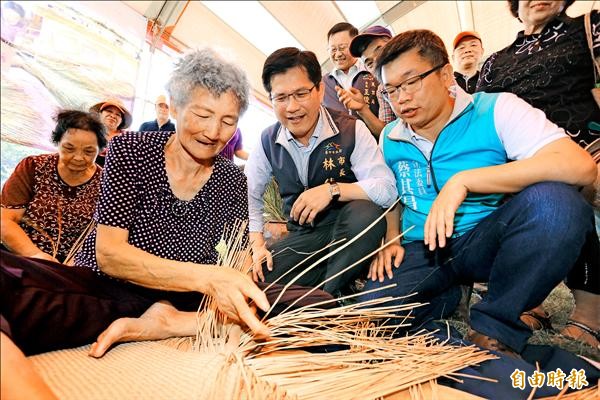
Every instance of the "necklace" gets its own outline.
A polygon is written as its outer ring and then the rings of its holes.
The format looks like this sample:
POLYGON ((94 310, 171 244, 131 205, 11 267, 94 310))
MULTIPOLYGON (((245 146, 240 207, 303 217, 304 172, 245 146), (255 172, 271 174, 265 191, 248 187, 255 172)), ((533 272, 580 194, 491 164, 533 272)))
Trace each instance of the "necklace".
POLYGON ((171 205, 171 212, 174 216, 179 217, 181 217, 185 216, 188 212, 188 202, 177 199, 171 205))

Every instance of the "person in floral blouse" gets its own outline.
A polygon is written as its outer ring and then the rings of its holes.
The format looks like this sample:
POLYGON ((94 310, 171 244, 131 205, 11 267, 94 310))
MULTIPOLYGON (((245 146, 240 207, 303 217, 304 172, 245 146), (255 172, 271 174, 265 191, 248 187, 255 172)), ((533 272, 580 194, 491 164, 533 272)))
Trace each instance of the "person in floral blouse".
POLYGON ((107 143, 105 127, 94 114, 75 110, 60 111, 56 118, 57 123, 51 137, 58 149, 57 153, 29 156, 21 161, 2 189, 1 202, 1 239, 4 246, 12 252, 23 256, 62 262, 69 261, 67 258, 90 225, 100 191, 100 179, 102 168, 95 163, 97 155, 103 150, 107 143))

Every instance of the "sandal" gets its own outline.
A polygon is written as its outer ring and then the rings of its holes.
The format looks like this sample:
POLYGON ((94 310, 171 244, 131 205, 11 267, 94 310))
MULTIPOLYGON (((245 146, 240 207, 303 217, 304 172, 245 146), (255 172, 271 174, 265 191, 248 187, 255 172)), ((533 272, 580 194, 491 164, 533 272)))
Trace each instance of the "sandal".
POLYGON ((520 317, 521 321, 526 325, 533 331, 538 330, 551 330, 552 327, 549 314, 543 310, 543 314, 531 310, 522 313, 520 317))
POLYGON ((600 331, 595 331, 591 328, 584 324, 573 320, 568 320, 564 328, 561 332, 562 335, 574 340, 587 344, 597 349, 600 349, 600 331))

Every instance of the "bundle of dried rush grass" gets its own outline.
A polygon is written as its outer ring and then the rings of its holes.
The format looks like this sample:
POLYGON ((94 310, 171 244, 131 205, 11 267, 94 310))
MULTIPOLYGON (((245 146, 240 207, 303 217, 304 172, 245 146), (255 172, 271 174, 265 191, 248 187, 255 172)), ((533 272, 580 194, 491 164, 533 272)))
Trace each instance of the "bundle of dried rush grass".
MULTIPOLYGON (((303 399, 376 399, 422 383, 430 382, 442 376, 458 380, 465 376, 457 372, 467 366, 477 364, 495 357, 474 347, 454 346, 425 333, 400 337, 393 337, 399 327, 406 326, 411 311, 418 303, 396 305, 398 298, 386 297, 344 306, 330 307, 336 299, 300 307, 293 307, 300 299, 289 305, 283 312, 264 321, 271 330, 271 337, 261 342, 256 342, 253 337, 228 321, 217 309, 214 301, 207 297, 201 305, 198 315, 198 331, 194 347, 195 351, 224 354, 223 363, 211 399, 253 399, 257 398, 282 399, 296 398, 303 399), (343 350, 314 354, 298 350, 303 348, 328 345, 343 346, 343 350), (400 321, 391 325, 390 320, 400 321), (262 357, 268 354, 277 357, 262 357)), ((220 265, 248 273, 251 266, 250 251, 245 242, 246 223, 238 223, 227 231, 218 247, 220 265)), ((319 259, 304 270, 315 267, 329 256, 345 249, 362 235, 359 235, 319 259)), ((284 292, 298 278, 294 278, 283 288, 284 292)), ((271 311, 281 297, 283 292, 272 305, 271 311)), ((315 257, 317 253, 306 258, 315 257)))
MULTIPOLYGON (((45 238, 50 243, 52 250, 52 257, 56 258, 60 247, 62 232, 62 209, 60 199, 57 204, 57 236, 56 240, 36 223, 27 217, 22 218, 23 223, 31 227, 45 238)), ((91 219, 69 250, 66 257, 62 262, 65 265, 72 265, 74 260, 75 254, 79 251, 88 235, 90 234, 95 224, 95 220, 91 219)))
POLYGON ((266 188, 263 196, 264 204, 264 212, 265 220, 269 222, 286 222, 287 219, 283 211, 283 201, 280 195, 278 185, 275 179, 273 177, 266 188))
POLYGON ((63 263, 63 264, 68 265, 72 265, 74 261, 75 254, 79 251, 88 235, 92 232, 95 222, 93 218, 82 232, 69 251, 63 263))
POLYGON ((488 360, 489 356, 472 348, 467 348, 471 353, 465 353, 461 348, 416 342, 412 343, 394 343, 386 346, 388 355, 376 349, 377 345, 386 340, 381 338, 370 345, 372 351, 356 348, 331 353, 311 354, 301 352, 275 357, 259 357, 246 360, 247 365, 266 381, 276 384, 302 399, 350 399, 354 398, 373 399, 388 395, 437 378, 444 375, 457 379, 461 374, 453 376, 453 372, 463 368, 469 363, 476 363, 488 360), (448 352, 449 347, 454 353, 448 352), (401 354, 397 349, 404 350, 401 354))

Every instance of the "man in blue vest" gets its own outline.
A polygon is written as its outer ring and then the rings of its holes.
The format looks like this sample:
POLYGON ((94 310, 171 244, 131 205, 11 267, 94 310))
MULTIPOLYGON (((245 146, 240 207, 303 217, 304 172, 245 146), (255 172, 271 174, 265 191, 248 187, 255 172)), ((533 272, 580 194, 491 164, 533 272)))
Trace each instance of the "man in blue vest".
POLYGON ((356 112, 348 109, 339 98, 345 91, 353 88, 362 94, 372 115, 377 116, 379 112, 379 104, 377 96, 378 83, 372 74, 366 70, 361 60, 356 58, 351 54, 350 45, 354 37, 358 36, 358 30, 351 24, 344 22, 333 25, 327 35, 329 55, 334 67, 331 73, 322 75, 325 87, 323 103, 328 108, 356 116, 366 122, 372 133, 378 136, 381 129, 370 125, 368 120, 356 112))
MULTIPOLYGON (((374 139, 363 122, 348 115, 321 106, 324 90, 319 63, 314 53, 293 48, 282 48, 270 55, 265 62, 262 75, 263 84, 271 100, 278 122, 263 131, 260 143, 250 156, 244 170, 248 178, 250 229, 254 264, 254 279, 269 282, 279 278, 311 254, 324 248, 334 241, 353 239, 380 216, 384 208, 393 204, 397 196, 393 175, 385 163, 374 139), (267 249, 263 235, 263 193, 272 176, 276 178, 284 204, 284 213, 289 216, 288 235, 267 249)), ((381 220, 348 248, 339 252, 317 267, 302 275, 295 283, 306 286, 315 286, 326 280, 323 290, 336 295, 369 266, 369 259, 342 274, 341 271, 377 249, 385 232, 385 219, 381 220)), ((300 274, 312 262, 307 262, 278 282, 288 282, 300 274)), ((344 245, 343 241, 326 249, 332 252, 344 245)))
POLYGON ((559 282, 582 271, 571 271, 586 237, 594 228, 592 211, 576 188, 593 182, 597 169, 591 157, 567 137, 564 130, 547 120, 544 113, 510 93, 477 93, 471 96, 458 87, 453 94, 453 73, 443 41, 430 30, 411 30, 396 36, 385 46, 378 60, 377 74, 384 87, 384 95, 400 118, 383 129, 381 143, 385 161, 394 172, 402 206, 388 214, 386 242, 413 225, 409 233, 380 252, 372 264, 366 290, 394 283, 396 287, 365 296, 363 300, 375 296, 403 296, 415 293, 408 301, 429 303, 414 310, 413 327, 427 326, 431 320, 450 316, 460 300, 459 284, 488 281, 489 291, 483 300, 471 307, 468 339, 481 346, 515 356, 524 349, 532 330, 519 320, 521 313, 539 304, 559 282), (505 202, 505 193, 514 195, 505 202))

